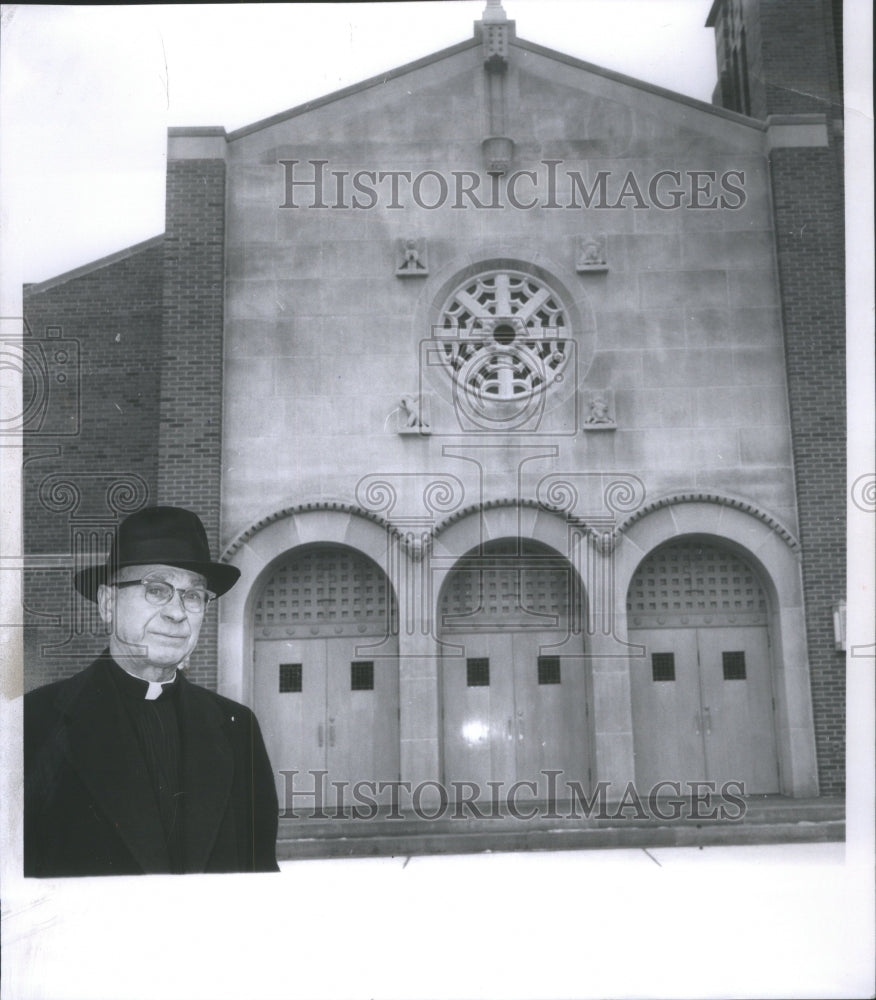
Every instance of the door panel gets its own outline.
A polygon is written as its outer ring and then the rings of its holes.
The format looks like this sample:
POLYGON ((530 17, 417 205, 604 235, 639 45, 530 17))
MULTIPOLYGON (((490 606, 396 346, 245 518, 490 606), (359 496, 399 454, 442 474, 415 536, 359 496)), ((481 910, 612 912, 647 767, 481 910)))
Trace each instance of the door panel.
MULTIPOLYGON (((330 648, 328 677, 327 718, 327 749, 326 764, 329 780, 354 783, 360 781, 392 782, 399 780, 399 720, 398 657, 373 657, 362 640, 334 638, 328 641, 330 648)), ((389 801, 391 789, 378 796, 380 801, 389 801)), ((347 788, 344 799, 350 800, 350 792, 347 788)))
MULTIPOLYGON (((315 779, 308 777, 308 771, 325 771, 325 798, 327 805, 353 801, 349 786, 339 793, 330 782, 393 781, 399 780, 398 659, 392 656, 368 659, 367 640, 334 636, 328 639, 284 640, 258 640, 255 645, 254 703, 275 775, 282 808, 286 787, 279 770, 298 770, 294 785, 304 791, 312 789, 315 779), (281 692, 279 682, 280 664, 301 663, 301 691, 281 692), (351 670, 352 662, 372 664, 372 686, 352 691, 351 670)), ((391 789, 376 798, 389 802, 391 789)))
POLYGON ((515 717, 517 748, 517 774, 520 779, 538 782, 540 800, 547 798, 550 785, 543 771, 561 771, 554 786, 560 799, 567 797, 566 782, 579 781, 586 790, 589 786, 589 742, 587 736, 587 696, 583 658, 553 656, 551 642, 556 642, 556 635, 549 633, 519 633, 514 636, 515 681, 515 717), (542 662, 541 679, 539 673, 540 658, 542 662))
POLYGON ((764 794, 779 791, 779 786, 767 634, 765 628, 736 628, 698 629, 701 671, 707 772, 710 778, 720 784, 728 780, 743 781, 747 794, 764 794))
POLYGON ((276 780, 281 809, 284 805, 285 783, 278 771, 295 769, 301 774, 295 778, 296 788, 309 789, 313 785, 306 772, 325 769, 326 713, 326 640, 259 640, 255 644, 254 705, 276 780), (280 664, 301 663, 301 692, 280 692, 279 682, 280 664))
MULTIPOLYGON (((550 657, 551 643, 556 641, 556 633, 512 631, 471 636, 455 635, 446 640, 464 646, 465 655, 443 657, 445 782, 471 780, 479 785, 481 801, 492 797, 487 782, 502 782, 502 798, 516 781, 535 781, 538 798, 546 798, 550 787, 542 772, 546 770, 562 771, 556 782, 559 796, 564 797, 564 781, 578 781, 588 790, 589 745, 586 711, 586 673, 583 659, 552 657, 560 683, 539 683, 539 655, 550 657), (489 685, 468 685, 467 666, 472 658, 489 661, 489 685)), ((520 795, 521 804, 533 797, 528 791, 520 795)))
MULTIPOLYGON (((629 631, 629 641, 646 647, 644 656, 631 657, 631 692, 633 717, 636 784, 640 794, 645 794, 660 781, 696 781, 706 779, 705 755, 700 720, 700 697, 696 629, 643 629, 629 631), (654 655, 671 655, 674 679, 655 679, 654 655)), ((668 660, 657 660, 657 677, 668 677, 668 660)))
MULTIPOLYGON (((513 725, 514 709, 512 639, 510 634, 491 633, 472 636, 452 636, 447 641, 464 648, 461 654, 443 656, 444 736, 444 772, 448 793, 452 795, 451 781, 476 782, 480 800, 489 800, 492 794, 487 783, 492 780, 503 782, 506 786, 516 779, 516 755, 513 725), (469 684, 468 665, 471 660, 486 660, 489 668, 489 683, 469 684)), ((483 680, 483 663, 472 665, 472 680, 483 680)))
POLYGON ((711 780, 720 785, 730 780, 743 782, 747 794, 764 794, 779 791, 779 784, 767 632, 763 627, 727 627, 706 628, 630 630, 630 641, 645 646, 646 656, 631 659, 631 685, 637 784, 642 795, 660 780, 680 781, 711 780), (672 654, 675 680, 654 680, 653 654, 672 654))

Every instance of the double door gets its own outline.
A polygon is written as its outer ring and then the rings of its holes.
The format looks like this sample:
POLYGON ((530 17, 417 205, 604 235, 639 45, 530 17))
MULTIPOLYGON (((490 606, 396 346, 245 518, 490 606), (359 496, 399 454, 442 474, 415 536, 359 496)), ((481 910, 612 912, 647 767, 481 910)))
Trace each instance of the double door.
POLYGON ((589 755, 587 690, 584 658, 568 655, 569 645, 557 647, 557 632, 509 631, 447 636, 445 641, 461 648, 460 652, 443 656, 443 733, 445 785, 453 796, 453 782, 473 783, 477 800, 506 799, 515 781, 535 782, 535 793, 528 788, 517 795, 520 803, 536 798, 544 801, 554 790, 557 798, 568 798, 567 782, 578 782, 586 791, 589 787, 589 755), (546 772, 560 771, 560 776, 550 779, 546 772))
POLYGON ((660 781, 715 781, 719 787, 726 781, 743 782, 745 795, 779 791, 774 715, 767 627, 727 627, 630 630, 630 642, 645 646, 645 655, 631 657, 631 685, 637 790, 644 795, 660 781))
MULTIPOLYGON (((304 792, 320 783, 323 789, 326 805, 354 802, 353 787, 357 782, 390 782, 399 780, 399 721, 398 660, 385 640, 379 646, 379 657, 369 652, 368 640, 357 636, 290 640, 268 639, 255 642, 254 702, 276 778, 280 803, 283 810, 288 784, 281 771, 298 771, 293 780, 294 790, 304 792)), ((310 799, 300 795, 289 805, 306 812, 310 799)), ((364 794, 379 801, 389 801, 389 790, 379 795, 367 788, 364 794)))

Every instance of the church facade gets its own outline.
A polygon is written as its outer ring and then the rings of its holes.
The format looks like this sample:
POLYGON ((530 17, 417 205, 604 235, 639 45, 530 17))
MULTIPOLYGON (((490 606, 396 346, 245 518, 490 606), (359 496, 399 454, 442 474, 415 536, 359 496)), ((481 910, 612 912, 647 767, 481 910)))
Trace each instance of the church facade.
POLYGON ((27 330, 51 366, 76 365, 75 385, 56 412, 35 398, 25 457, 28 687, 79 670, 102 645, 92 610, 68 593, 72 571, 102 555, 117 519, 148 503, 177 503, 200 513, 216 551, 241 570, 241 582, 215 606, 190 667, 193 678, 255 708, 283 796, 292 775, 321 774, 343 801, 388 801, 398 781, 487 802, 522 786, 538 800, 609 789, 707 781, 750 795, 838 795, 844 784, 844 358, 840 5, 813 0, 716 0, 708 21, 715 29, 720 79, 710 106, 525 41, 497 3, 489 2, 470 39, 364 83, 231 133, 217 127, 169 130, 165 234, 25 291, 27 330))

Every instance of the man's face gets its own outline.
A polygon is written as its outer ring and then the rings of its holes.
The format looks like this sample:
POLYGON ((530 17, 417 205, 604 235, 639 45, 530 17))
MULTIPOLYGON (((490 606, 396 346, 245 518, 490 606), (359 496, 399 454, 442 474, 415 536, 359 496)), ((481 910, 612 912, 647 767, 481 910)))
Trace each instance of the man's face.
POLYGON ((110 652, 118 660, 123 657, 125 668, 150 680, 156 680, 169 675, 195 649, 205 613, 190 612, 183 606, 181 590, 205 587, 205 578, 199 574, 171 566, 152 564, 120 568, 114 583, 146 579, 163 581, 177 588, 169 603, 159 606, 148 602, 144 586, 117 587, 111 584, 98 589, 98 605, 102 620, 111 627, 110 652))

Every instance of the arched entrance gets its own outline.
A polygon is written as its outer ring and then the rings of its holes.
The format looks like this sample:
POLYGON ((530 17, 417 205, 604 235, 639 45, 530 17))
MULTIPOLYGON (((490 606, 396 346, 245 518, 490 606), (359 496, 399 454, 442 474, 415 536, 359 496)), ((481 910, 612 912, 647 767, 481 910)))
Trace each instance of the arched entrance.
POLYGON ((586 790, 590 784, 590 744, 587 721, 588 683, 581 633, 572 627, 582 603, 580 581, 567 561, 545 545, 522 539, 499 539, 462 557, 448 576, 439 599, 439 635, 444 646, 442 661, 443 752, 445 783, 452 795, 454 781, 474 784, 478 800, 507 797, 514 782, 533 782, 532 798, 568 797, 566 782, 577 782, 586 790), (548 771, 561 773, 548 779, 548 771))
POLYGON ((631 691, 637 785, 642 793, 662 781, 742 781, 746 795, 780 791, 766 593, 756 573, 742 557, 712 540, 684 539, 659 547, 642 561, 629 584, 627 607, 630 642, 644 647, 644 656, 631 656, 631 691))
MULTIPOLYGON (((358 781, 391 782, 399 779, 399 692, 396 608, 391 585, 380 567, 365 555, 343 545, 313 544, 298 547, 279 561, 262 589, 254 610, 254 707, 263 729, 268 752, 277 776, 281 804, 285 793, 278 772, 294 770, 303 775, 294 782, 304 790, 314 787, 308 772, 324 772, 329 803, 351 801, 351 789, 358 781)), ((367 794, 379 800, 387 798, 371 790, 367 794)))

